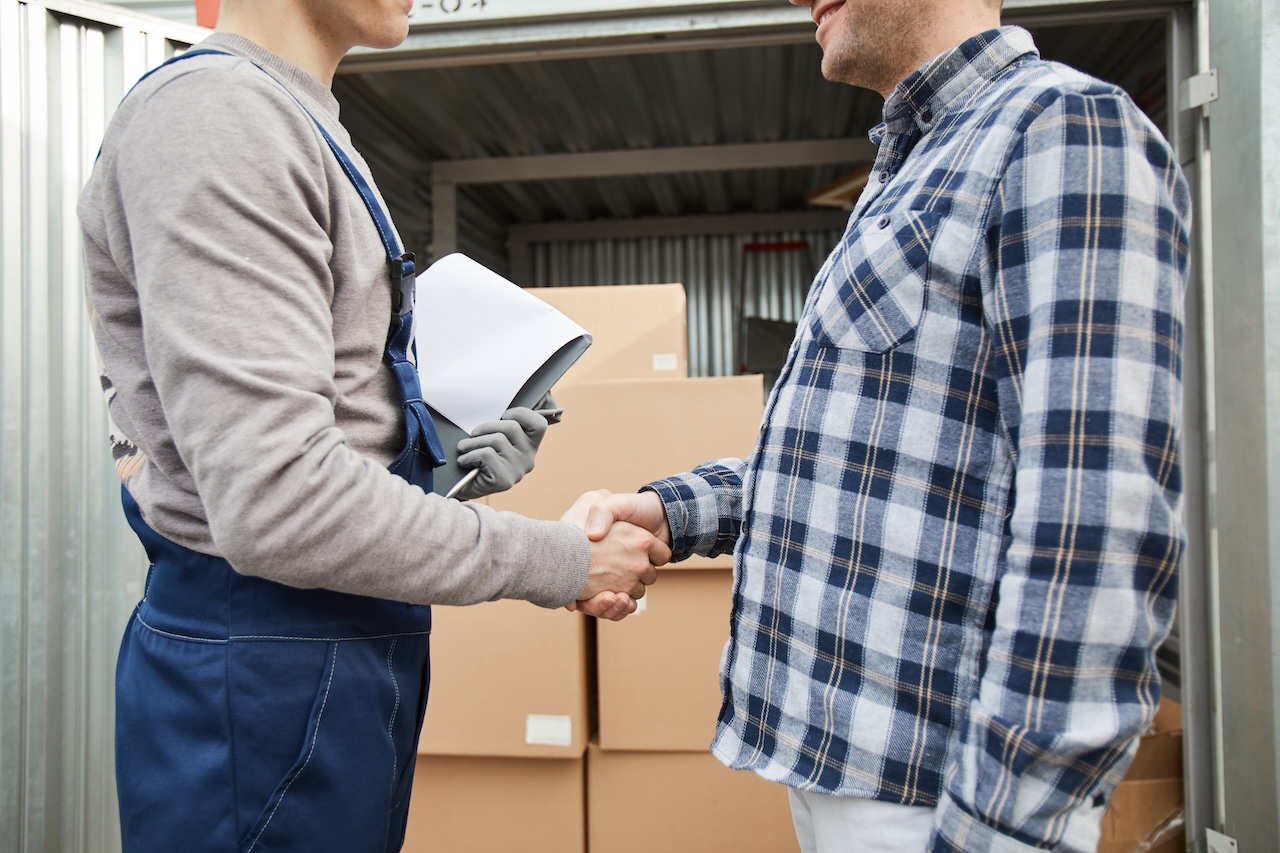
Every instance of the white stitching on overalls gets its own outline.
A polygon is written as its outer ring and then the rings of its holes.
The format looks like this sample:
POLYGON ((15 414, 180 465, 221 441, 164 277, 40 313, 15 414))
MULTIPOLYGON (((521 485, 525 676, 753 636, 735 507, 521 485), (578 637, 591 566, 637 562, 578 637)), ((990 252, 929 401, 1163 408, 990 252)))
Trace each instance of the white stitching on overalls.
POLYGON ((187 641, 211 644, 227 644, 229 640, 213 638, 198 637, 170 632, 156 628, 145 621, 140 614, 136 618, 139 623, 150 632, 163 636, 175 639, 187 641))
POLYGON ((246 850, 246 853, 250 853, 257 845, 262 835, 274 817, 293 783, 308 766, 318 740, 319 731, 331 686, 333 677, 336 672, 336 655, 339 648, 335 643, 333 653, 333 660, 321 707, 318 715, 312 741, 306 759, 303 764, 293 776, 285 787, 262 828, 246 850))
POLYGON ((138 611, 137 620, 141 625, 151 632, 174 639, 213 644, 226 644, 233 641, 291 641, 335 643, 354 642, 410 636, 429 636, 431 631, 404 632, 383 635, 339 637, 312 637, 281 635, 233 635, 225 639, 201 637, 176 633, 157 628, 146 621, 140 614, 140 605, 134 609, 138 611))
POLYGON ((388 634, 365 636, 315 637, 284 635, 233 635, 228 638, 233 641, 274 640, 321 642, 353 642, 411 636, 429 635, 431 631, 400 632, 388 634))
POLYGON ((398 754, 395 747, 393 728, 400 702, 400 691, 393 667, 393 655, 398 643, 398 638, 391 641, 387 657, 387 669, 395 690, 395 701, 388 724, 387 730, 392 749, 393 759, 393 771, 391 780, 393 787, 397 777, 398 765, 398 754))

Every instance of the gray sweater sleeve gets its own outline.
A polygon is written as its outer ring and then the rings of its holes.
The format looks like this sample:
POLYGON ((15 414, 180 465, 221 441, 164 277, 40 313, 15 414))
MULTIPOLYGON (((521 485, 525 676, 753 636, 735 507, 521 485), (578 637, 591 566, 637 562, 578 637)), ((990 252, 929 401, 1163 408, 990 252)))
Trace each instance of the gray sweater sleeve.
MULTIPOLYGON (((337 376, 345 365, 332 314, 342 275, 372 275, 370 294, 386 301, 385 255, 374 237, 368 259, 337 259, 333 229, 356 222, 334 215, 354 191, 330 166, 331 154, 306 114, 274 82, 233 69, 206 68, 178 75, 147 92, 103 157, 81 203, 95 328, 122 415, 116 423, 163 425, 166 436, 131 436, 150 456, 153 503, 164 503, 166 490, 193 490, 214 551, 242 573, 301 587, 315 587, 417 603, 463 604, 508 597, 556 607, 572 600, 585 584, 590 549, 583 532, 563 523, 538 521, 426 494, 385 470, 383 462, 353 449, 335 413, 337 376), (171 441, 177 458, 165 465, 163 449, 146 446, 171 441)), ((380 333, 385 338, 387 313, 380 312, 380 333)))

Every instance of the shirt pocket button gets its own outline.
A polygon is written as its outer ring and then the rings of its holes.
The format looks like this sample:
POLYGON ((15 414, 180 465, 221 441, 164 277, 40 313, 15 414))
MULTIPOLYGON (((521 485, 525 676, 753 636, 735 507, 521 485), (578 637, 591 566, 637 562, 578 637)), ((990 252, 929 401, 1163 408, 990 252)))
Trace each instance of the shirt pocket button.
POLYGON ((881 217, 877 222, 877 226, 881 229, 887 228, 890 224, 890 217, 886 215, 881 217))

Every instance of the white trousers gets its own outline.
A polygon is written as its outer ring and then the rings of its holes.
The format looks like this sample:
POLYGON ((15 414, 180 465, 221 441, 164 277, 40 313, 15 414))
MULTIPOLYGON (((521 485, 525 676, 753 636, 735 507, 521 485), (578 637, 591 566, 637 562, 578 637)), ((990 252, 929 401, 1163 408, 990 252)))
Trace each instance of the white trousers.
POLYGON ((797 837, 802 853, 920 853, 925 850, 931 832, 935 808, 903 805, 853 797, 837 796, 789 788, 790 804, 797 837))

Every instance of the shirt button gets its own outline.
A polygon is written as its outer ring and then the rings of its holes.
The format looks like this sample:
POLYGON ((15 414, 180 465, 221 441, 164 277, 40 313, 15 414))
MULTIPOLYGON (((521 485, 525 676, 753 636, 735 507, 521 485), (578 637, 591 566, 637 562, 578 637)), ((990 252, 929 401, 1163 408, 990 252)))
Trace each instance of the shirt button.
POLYGON ((931 109, 925 109, 921 115, 921 120, 926 124, 932 122, 933 118, 933 114, 931 109))
POLYGON ((888 227, 890 223, 890 219, 887 215, 882 217, 878 220, 877 224, 880 229, 883 229, 888 227))
POLYGON ((882 171, 879 175, 879 183, 886 183, 889 178, 889 173, 886 171, 882 171))

